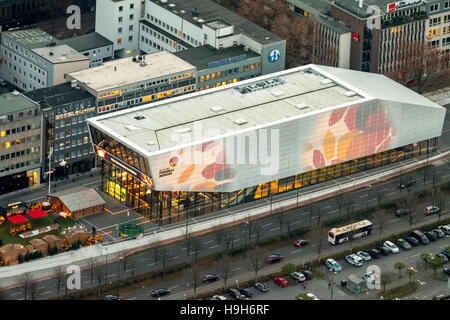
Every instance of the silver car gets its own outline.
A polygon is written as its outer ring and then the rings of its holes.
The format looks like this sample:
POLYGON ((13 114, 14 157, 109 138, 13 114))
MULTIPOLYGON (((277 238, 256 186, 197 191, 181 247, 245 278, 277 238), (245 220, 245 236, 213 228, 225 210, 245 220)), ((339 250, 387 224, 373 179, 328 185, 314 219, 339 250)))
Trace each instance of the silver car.
POLYGON ((363 251, 359 251, 355 254, 357 255, 363 259, 365 261, 370 261, 371 259, 371 257, 367 252, 363 251))

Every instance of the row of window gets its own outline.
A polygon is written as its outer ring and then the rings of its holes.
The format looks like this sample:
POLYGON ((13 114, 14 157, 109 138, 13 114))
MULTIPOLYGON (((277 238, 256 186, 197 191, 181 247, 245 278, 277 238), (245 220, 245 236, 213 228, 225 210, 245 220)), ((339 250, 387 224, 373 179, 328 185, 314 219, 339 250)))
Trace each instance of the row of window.
POLYGON ((74 159, 75 158, 80 157, 84 155, 91 154, 93 153, 93 151, 91 147, 87 147, 82 149, 74 150, 70 152, 61 153, 54 156, 54 162, 60 162, 64 160, 74 159))
POLYGON ((84 123, 84 121, 94 115, 92 114, 94 113, 88 113, 90 114, 79 115, 81 116, 68 118, 61 120, 55 121, 55 128, 60 128, 71 125, 80 124, 84 123))
POLYGON ((39 159, 35 159, 37 160, 28 161, 16 164, 6 167, 0 167, 0 173, 6 172, 12 170, 18 169, 27 166, 27 167, 34 164, 40 164, 40 160, 39 159))
POLYGON ((257 68, 261 68, 261 63, 259 62, 255 62, 257 63, 245 65, 238 68, 229 69, 229 70, 220 71, 206 75, 203 76, 203 75, 198 78, 198 82, 202 82, 212 80, 223 77, 225 77, 231 74, 236 74, 246 72, 253 70, 257 68))
MULTIPOLYGON (((14 122, 16 120, 20 120, 24 118, 25 117, 25 113, 23 112, 18 112, 16 118, 13 113, 7 116, 7 120, 10 122, 14 122)), ((39 114, 39 109, 37 108, 33 110, 29 110, 26 112, 26 116, 29 117, 38 116, 39 114)))
MULTIPOLYGON (((433 13, 439 11, 440 7, 440 3, 438 3, 430 5, 430 13, 433 13)), ((445 3, 444 1, 444 9, 449 9, 450 7, 450 1, 446 1, 445 3)))
POLYGON ((233 80, 223 81, 224 82, 219 82, 215 84, 208 85, 197 88, 196 92, 197 91, 200 91, 216 87, 223 86, 228 84, 235 83, 238 81, 235 77, 233 80))
POLYGON ((55 135, 55 140, 62 139, 66 137, 73 136, 80 134, 85 133, 88 131, 87 125, 83 127, 80 127, 71 129, 67 129, 63 131, 57 132, 55 135))
POLYGON ((40 134, 36 135, 34 135, 29 137, 18 139, 16 139, 11 141, 7 141, 1 144, 0 145, 0 149, 3 148, 7 149, 11 147, 12 146, 18 145, 30 142, 40 141, 40 134))
POLYGON ((83 139, 71 140, 67 140, 64 142, 60 142, 59 144, 55 144, 55 151, 66 149, 73 147, 79 146, 83 144, 86 144, 90 142, 88 136, 84 136, 83 139))
POLYGON ((41 152, 39 147, 33 147, 28 149, 15 152, 8 154, 1 155, 0 158, 1 161, 10 159, 17 158, 22 156, 32 154, 41 152))
POLYGON ((40 128, 40 122, 35 122, 35 123, 27 125, 28 126, 23 126, 6 130, 4 130, 0 131, 0 138, 6 136, 14 134, 23 132, 40 128))
MULTIPOLYGON (((14 44, 10 41, 6 39, 4 41, 4 45, 7 46, 8 46, 13 50, 23 55, 28 58, 28 52, 27 50, 20 47, 17 44, 13 45, 14 44)), ((31 53, 30 52, 30 57, 33 61, 41 63, 45 68, 46 66, 47 62, 42 59, 41 59, 38 60, 37 56, 31 53)), ((50 36, 48 36, 48 41, 52 41, 52 37, 50 36)), ((24 32, 28 32, 26 31, 21 31, 24 32)), ((18 33, 20 32, 16 32, 16 34, 18 33)), ((40 39, 42 40, 42 36, 40 39)))
MULTIPOLYGON (((9 56, 12 60, 14 56, 14 60, 19 62, 19 64, 23 64, 24 67, 27 67, 27 61, 24 59, 23 61, 21 58, 14 54, 14 55, 10 52, 6 52, 8 51, 5 49, 4 50, 4 58, 8 57, 9 56)), ((39 74, 41 74, 44 76, 46 75, 46 71, 29 62, 28 63, 29 69, 32 70, 33 70, 39 74)), ((43 65, 46 66, 46 63, 43 65)), ((5 61, 6 63, 6 58, 5 61)))

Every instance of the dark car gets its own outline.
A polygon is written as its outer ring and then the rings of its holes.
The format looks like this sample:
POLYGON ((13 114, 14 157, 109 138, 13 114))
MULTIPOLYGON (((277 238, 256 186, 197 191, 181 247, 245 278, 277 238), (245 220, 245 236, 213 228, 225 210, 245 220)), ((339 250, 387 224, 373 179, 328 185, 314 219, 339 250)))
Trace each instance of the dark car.
POLYGON ((264 292, 265 292, 269 291, 269 287, 262 283, 258 282, 254 285, 259 291, 264 292))
POLYGON ((432 230, 438 237, 439 238, 444 238, 446 236, 444 232, 441 229, 437 228, 432 230))
POLYGON ((437 234, 433 231, 429 231, 424 233, 426 236, 430 241, 434 241, 438 240, 438 238, 437 234))
POLYGON ((302 247, 307 246, 310 242, 306 240, 295 240, 294 243, 295 246, 298 247, 302 247))
POLYGON ((437 255, 436 253, 436 257, 440 258, 443 262, 443 263, 447 263, 448 262, 448 258, 442 253, 438 253, 437 255))
POLYGON ((446 275, 450 276, 450 268, 444 268, 443 271, 446 275))
POLYGON ((450 252, 444 250, 442 251, 440 252, 450 260, 450 252))
POLYGON ((265 260, 266 262, 270 264, 278 262, 280 262, 284 257, 278 254, 272 254, 268 256, 267 256, 265 260))
POLYGON ((313 273, 311 271, 307 270, 301 270, 300 272, 305 276, 306 280, 310 280, 313 279, 313 273))
POLYGON ((163 288, 156 288, 151 291, 151 295, 154 297, 158 297, 166 295, 170 293, 170 290, 163 288))
POLYGON ((395 214, 397 217, 401 217, 409 214, 410 212, 410 210, 402 208, 397 210, 396 210, 395 214))
POLYGON ((410 244, 405 240, 403 238, 399 238, 397 241, 398 246, 405 250, 410 250, 412 248, 410 244))
POLYGON ((122 300, 122 296, 108 295, 104 297, 104 300, 122 300))
POLYGON ((219 277, 217 275, 213 274, 209 274, 205 275, 202 279, 203 282, 207 283, 214 282, 219 280, 219 277))
POLYGON ((408 236, 407 235, 404 239, 412 246, 418 246, 420 244, 418 240, 416 238, 408 236))
POLYGON ((241 288, 243 289, 239 289, 239 292, 248 298, 254 297, 253 296, 253 294, 251 290, 246 288, 241 288))
POLYGON ((380 248, 377 248, 381 253, 384 257, 385 256, 389 255, 393 252, 388 248, 384 247, 378 247, 380 248))
POLYGON ((375 248, 371 249, 370 249, 367 251, 371 257, 376 259, 380 257, 381 255, 381 254, 380 250, 379 250, 375 248))
POLYGON ((230 290, 230 296, 234 298, 235 299, 240 300, 244 300, 245 298, 245 296, 238 291, 239 290, 233 288, 231 289, 230 290))

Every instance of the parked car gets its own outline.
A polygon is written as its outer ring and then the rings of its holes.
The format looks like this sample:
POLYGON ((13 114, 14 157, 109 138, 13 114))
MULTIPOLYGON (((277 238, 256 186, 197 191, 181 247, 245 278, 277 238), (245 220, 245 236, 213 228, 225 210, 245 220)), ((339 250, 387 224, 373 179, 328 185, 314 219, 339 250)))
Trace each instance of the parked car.
POLYGON ((297 247, 302 247, 307 246, 310 242, 306 240, 300 239, 302 240, 296 240, 294 241, 294 245, 297 247))
POLYGON ((330 269, 335 272, 338 272, 342 270, 342 269, 339 263, 333 259, 331 258, 330 258, 325 261, 325 265, 330 269))
POLYGON ((108 295, 104 297, 104 300, 121 300, 123 299, 122 296, 110 295, 108 295))
POLYGON ((385 241, 383 245, 385 247, 389 249, 393 253, 399 253, 399 249, 395 244, 390 241, 385 241))
POLYGON ((430 243, 429 239, 421 232, 418 230, 413 230, 411 234, 414 238, 415 238, 422 244, 426 245, 430 243))
POLYGON ((412 246, 418 246, 420 244, 418 240, 415 238, 410 236, 406 236, 404 239, 412 246))
POLYGON ((221 295, 215 295, 209 300, 227 300, 227 298, 221 295))
POLYGON ((428 206, 424 208, 425 214, 428 215, 434 214, 439 212, 439 207, 435 206, 428 206))
POLYGON ((450 235, 450 225, 442 225, 438 227, 440 228, 438 229, 441 229, 446 235, 450 235))
POLYGON ((313 300, 319 300, 317 296, 311 293, 306 293, 306 297, 307 296, 313 300))
POLYGON ((442 253, 442 254, 450 260, 450 252, 444 250, 440 252, 442 253))
POLYGON ((379 250, 375 248, 371 249, 370 249, 367 251, 371 257, 376 259, 380 257, 381 255, 381 254, 380 250, 379 250))
POLYGON ((370 253, 369 255, 367 252, 363 251, 359 251, 355 254, 357 255, 363 259, 365 261, 370 261, 371 259, 370 253))
POLYGON ((345 260, 349 263, 354 266, 359 267, 363 265, 363 259, 357 255, 355 254, 350 254, 345 257, 345 260))
POLYGON ((239 289, 240 293, 244 295, 244 296, 248 298, 252 298, 253 297, 253 293, 250 289, 246 288, 241 288, 243 289, 239 289))
POLYGON ((306 280, 310 280, 314 278, 312 277, 314 277, 312 272, 308 270, 301 270, 300 272, 305 276, 306 280))
POLYGON ((447 276, 450 276, 450 268, 446 267, 448 268, 444 268, 443 271, 447 276))
POLYGON ((436 232, 437 237, 440 238, 444 238, 446 236, 444 232, 441 229, 437 228, 432 230, 435 234, 436 232))
POLYGON ((415 184, 417 182, 413 181, 407 181, 400 183, 398 186, 399 189, 408 189, 412 188, 415 184))
POLYGON ((410 250, 412 248, 410 244, 405 240, 401 238, 400 237, 397 241, 398 246, 405 250, 410 250))
POLYGON ((288 282, 285 278, 281 277, 275 277, 274 279, 274 283, 283 288, 287 287, 288 286, 288 282))
POLYGON ((213 274, 209 274, 205 275, 202 279, 202 282, 207 283, 214 282, 219 280, 219 277, 217 275, 213 274))
POLYGON ((166 295, 170 293, 170 291, 169 289, 161 288, 156 288, 151 291, 151 295, 154 297, 158 297, 166 295))
POLYGON ((429 231, 424 233, 427 238, 431 241, 435 241, 439 239, 438 238, 437 234, 433 231, 429 231))
POLYGON ((377 248, 383 256, 386 256, 391 254, 393 252, 388 248, 383 246, 378 248, 377 248))
POLYGON ((258 282, 254 285, 260 292, 264 292, 262 293, 269 291, 269 287, 266 285, 262 283, 258 282))
POLYGON ((270 264, 282 261, 284 257, 278 254, 272 254, 268 256, 267 256, 265 260, 266 262, 270 264))
POLYGON ((306 277, 301 273, 299 272, 295 272, 290 274, 291 278, 292 278, 298 282, 302 282, 306 281, 306 277))
POLYGON ((447 263, 449 261, 447 257, 442 253, 438 253, 437 255, 436 253, 436 257, 440 258, 444 263, 447 263))
POLYGON ((231 294, 229 295, 235 299, 240 300, 244 300, 247 298, 242 294, 241 294, 239 290, 232 288, 231 288, 229 293, 231 294))
POLYGON ((409 214, 410 212, 410 210, 409 209, 401 208, 397 210, 396 210, 395 214, 397 217, 401 217, 409 214))

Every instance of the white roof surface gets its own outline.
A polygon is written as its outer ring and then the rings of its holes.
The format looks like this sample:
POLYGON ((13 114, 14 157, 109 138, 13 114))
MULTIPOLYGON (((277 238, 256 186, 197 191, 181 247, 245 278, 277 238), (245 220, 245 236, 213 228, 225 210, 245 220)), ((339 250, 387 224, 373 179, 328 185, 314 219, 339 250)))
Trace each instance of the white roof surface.
POLYGON ((175 73, 186 72, 196 70, 194 66, 169 52, 164 51, 151 54, 145 56, 145 66, 141 66, 140 63, 133 62, 133 57, 124 58, 107 62, 100 66, 76 72, 70 73, 69 77, 84 83, 89 87, 96 91, 101 91, 131 84, 170 75, 175 73))
POLYGON ((213 136, 204 136, 202 140, 225 135, 236 134, 237 132, 256 127, 263 127, 275 122, 289 121, 294 118, 306 116, 358 101, 375 99, 392 100, 432 107, 443 108, 433 102, 381 75, 315 65, 309 65, 244 81, 229 85, 178 97, 88 119, 92 125, 107 133, 143 154, 148 156, 180 147, 170 139, 176 133, 191 133, 191 143, 200 142, 194 135, 194 123, 201 122, 203 133, 213 128, 216 132, 213 136), (236 90, 256 83, 276 78, 285 84, 243 94, 236 90), (243 124, 237 124, 235 120, 242 120, 243 124), (135 116, 144 116, 138 121, 135 116))
POLYGON ((85 209, 104 204, 106 203, 104 199, 97 193, 95 189, 91 188, 78 187, 73 189, 54 193, 49 196, 56 197, 68 208, 71 213, 76 211, 85 209))
POLYGON ((77 61, 89 60, 90 59, 67 45, 63 44, 64 45, 58 45, 51 47, 44 47, 40 48, 32 49, 32 51, 54 64, 65 63, 77 61))

